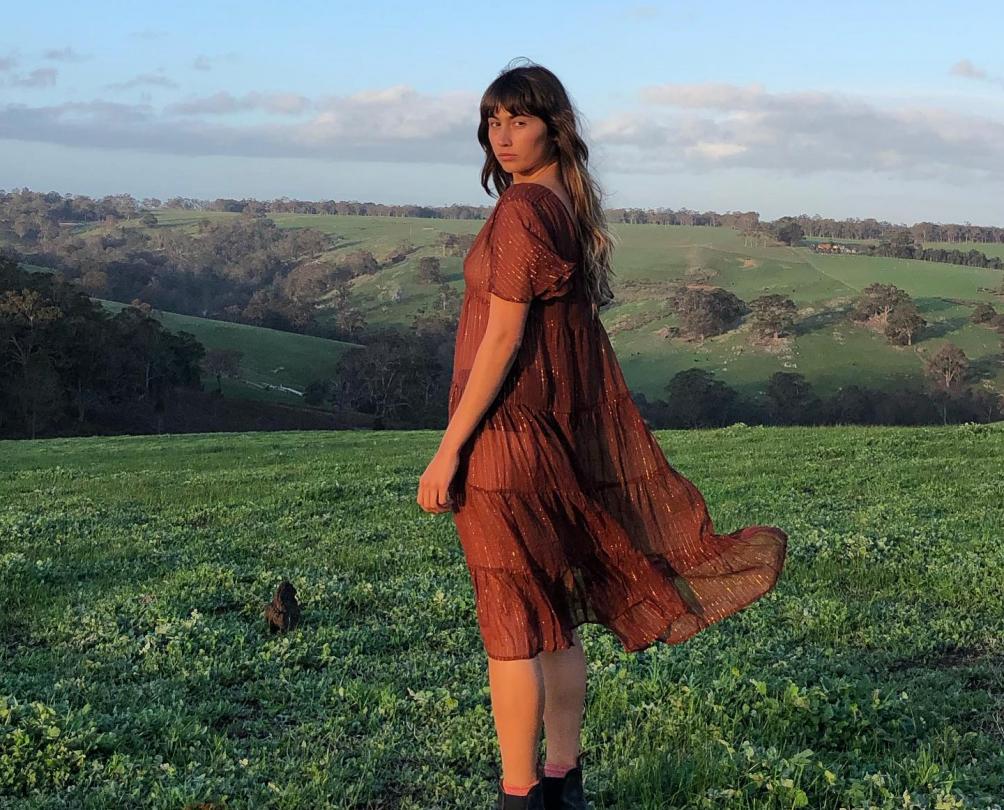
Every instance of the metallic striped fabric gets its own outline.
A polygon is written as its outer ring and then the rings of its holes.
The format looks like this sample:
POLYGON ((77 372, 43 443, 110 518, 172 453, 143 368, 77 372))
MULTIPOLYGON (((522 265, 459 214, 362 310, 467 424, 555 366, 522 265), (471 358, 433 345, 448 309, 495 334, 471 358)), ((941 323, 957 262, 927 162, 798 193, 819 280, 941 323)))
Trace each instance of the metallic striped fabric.
POLYGON ((589 621, 609 628, 627 651, 641 651, 658 641, 677 644, 755 601, 775 586, 785 562, 788 536, 779 528, 755 524, 726 535, 716 534, 704 499, 695 486, 671 466, 634 404, 603 324, 593 316, 579 268, 581 254, 573 221, 557 194, 539 183, 517 183, 504 190, 464 261, 465 294, 458 330, 448 408, 452 419, 488 321, 490 293, 512 301, 532 301, 520 350, 495 400, 461 451, 459 467, 451 484, 453 516, 473 586, 478 623, 487 656, 499 660, 522 659, 572 646, 571 629, 589 621))

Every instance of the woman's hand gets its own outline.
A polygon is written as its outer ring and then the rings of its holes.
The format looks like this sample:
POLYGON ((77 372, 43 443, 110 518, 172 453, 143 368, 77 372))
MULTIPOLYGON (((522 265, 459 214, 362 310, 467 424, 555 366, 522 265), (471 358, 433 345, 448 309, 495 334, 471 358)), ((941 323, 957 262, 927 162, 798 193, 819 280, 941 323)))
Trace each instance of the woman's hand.
POLYGON ((435 455, 420 478, 417 498, 417 502, 424 511, 432 513, 439 513, 451 510, 453 503, 448 492, 450 484, 459 465, 459 455, 457 451, 445 450, 441 448, 435 455))

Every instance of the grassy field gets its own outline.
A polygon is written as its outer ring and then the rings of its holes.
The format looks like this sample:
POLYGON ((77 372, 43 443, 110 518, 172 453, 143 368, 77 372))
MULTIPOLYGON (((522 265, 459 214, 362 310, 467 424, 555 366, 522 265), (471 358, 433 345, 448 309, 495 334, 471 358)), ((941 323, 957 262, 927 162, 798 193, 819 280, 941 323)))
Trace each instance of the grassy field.
POLYGON ((939 247, 949 249, 956 249, 963 252, 967 252, 974 249, 988 256, 996 256, 1004 258, 1004 243, 964 242, 926 242, 923 247, 934 248, 939 247))
MULTIPOLYGON (((289 404, 302 404, 302 396, 276 387, 281 386, 301 392, 310 381, 335 376, 338 362, 345 352, 357 348, 355 344, 242 324, 201 318, 175 313, 157 311, 152 314, 171 332, 184 331, 192 334, 208 349, 235 349, 243 352, 239 379, 221 379, 221 387, 226 396, 289 404)), ((113 314, 126 305, 116 302, 98 299, 113 314)), ((205 375, 203 381, 206 391, 217 386, 215 376, 205 375)))
MULTIPOLYGON (((180 808, 195 800, 242 808, 488 808, 498 767, 485 667, 468 576, 450 515, 426 515, 415 503, 417 480, 438 444, 438 432, 262 433, 0 442, 0 806, 19 808, 180 808), (282 577, 293 580, 304 608, 303 626, 287 636, 267 636, 260 609, 282 577)), ((760 521, 785 528, 792 539, 787 567, 776 588, 756 604, 679 645, 626 654, 608 629, 586 624, 581 633, 590 663, 585 735, 587 792, 596 810, 919 808, 999 807, 1004 797, 1004 558, 999 527, 1004 526, 1004 423, 926 428, 746 428, 657 432, 671 462, 704 492, 719 532, 760 521)))

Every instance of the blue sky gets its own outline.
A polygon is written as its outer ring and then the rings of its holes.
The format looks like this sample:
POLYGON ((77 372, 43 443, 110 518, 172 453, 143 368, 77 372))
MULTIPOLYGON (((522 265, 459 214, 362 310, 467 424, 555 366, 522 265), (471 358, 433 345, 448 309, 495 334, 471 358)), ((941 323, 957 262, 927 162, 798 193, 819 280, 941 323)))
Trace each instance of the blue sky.
POLYGON ((97 196, 124 192, 143 197, 351 199, 392 203, 491 203, 478 183, 482 155, 476 140, 478 98, 508 61, 522 55, 549 67, 561 78, 581 113, 593 169, 606 193, 606 205, 756 211, 771 219, 787 214, 1004 225, 1004 4, 997 2, 692 3, 517 2, 494 7, 465 2, 399 3, 372 0, 366 3, 177 2, 158 6, 120 2, 11 4, 0 29, 0 189, 27 188, 97 196))

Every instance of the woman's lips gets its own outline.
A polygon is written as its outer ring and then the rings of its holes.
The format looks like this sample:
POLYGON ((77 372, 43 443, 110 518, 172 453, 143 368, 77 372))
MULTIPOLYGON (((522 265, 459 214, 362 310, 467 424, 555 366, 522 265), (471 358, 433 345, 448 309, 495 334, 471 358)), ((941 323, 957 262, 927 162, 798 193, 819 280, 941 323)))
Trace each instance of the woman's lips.
POLYGON ((501 160, 508 160, 513 159, 517 156, 510 154, 499 154, 498 157, 501 160))

